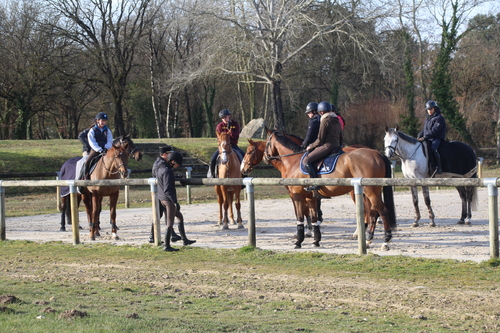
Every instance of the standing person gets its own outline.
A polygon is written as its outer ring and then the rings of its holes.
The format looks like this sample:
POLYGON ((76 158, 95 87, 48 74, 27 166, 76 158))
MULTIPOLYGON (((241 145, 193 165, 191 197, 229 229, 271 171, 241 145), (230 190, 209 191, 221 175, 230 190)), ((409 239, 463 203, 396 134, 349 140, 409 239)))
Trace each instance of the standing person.
MULTIPOLYGON (((159 155, 156 159, 153 165, 152 170, 152 177, 157 178, 158 169, 161 167, 166 167, 164 158, 168 159, 168 157, 173 151, 171 146, 165 146, 159 148, 159 155)), ((183 239, 177 234, 174 230, 172 230, 171 241, 176 242, 183 239)), ((159 218, 160 220, 165 212, 165 208, 158 199, 159 209, 159 218)), ((150 236, 149 243, 154 243, 154 224, 152 224, 150 236)), ((176 215, 179 220, 183 219, 182 215, 179 210, 176 215)))
POLYGON ((106 154, 107 150, 112 147, 113 138, 111 130, 107 126, 107 122, 108 118, 107 114, 103 112, 99 112, 95 118, 95 123, 90 129, 87 136, 89 145, 91 149, 82 169, 82 179, 87 179, 88 177, 89 167, 92 160, 100 154, 106 154))
MULTIPOLYGON (((167 228, 165 236, 164 246, 164 250, 170 252, 179 250, 172 247, 170 245, 171 238, 173 231, 174 220, 177 213, 180 213, 180 206, 177 200, 177 197, 175 185, 175 177, 172 169, 182 166, 183 158, 181 153, 174 151, 169 154, 163 154, 161 157, 165 163, 158 168, 156 174, 158 190, 158 198, 165 209, 165 216, 167 228)), ((183 221, 182 217, 179 221, 179 231, 183 239, 185 245, 189 245, 195 242, 186 238, 183 221)))
MULTIPOLYGON (((232 116, 230 110, 224 109, 219 112, 219 117, 221 121, 216 127, 216 131, 218 134, 223 133, 230 133, 230 142, 233 150, 238 153, 240 162, 245 154, 238 146, 238 142, 240 133, 240 126, 237 121, 236 121, 231 118, 232 116)), ((219 154, 218 148, 212 156, 210 162, 209 170, 207 176, 209 178, 217 178, 216 171, 215 173, 217 158, 219 154)))
POLYGON ((441 141, 445 140, 446 132, 446 123, 440 109, 435 101, 431 100, 426 103, 427 114, 425 121, 422 131, 417 136, 418 141, 426 141, 430 142, 431 151, 435 160, 435 165, 433 166, 434 172, 428 172, 433 175, 435 174, 433 173, 442 174, 441 160, 440 155, 438 151, 441 141))
MULTIPOLYGON (((324 101, 319 103, 317 109, 320 116, 320 126, 318 136, 315 142, 314 142, 305 148, 309 153, 304 159, 303 164, 307 169, 311 178, 318 178, 314 162, 315 162, 333 153, 340 152, 343 145, 343 135, 340 123, 333 109, 334 107, 328 102, 324 101)), ((309 191, 318 190, 321 186, 312 186, 308 188, 309 191)))
POLYGON ((306 135, 302 143, 302 147, 305 149, 309 145, 316 141, 318 135, 320 123, 320 116, 317 112, 318 103, 312 102, 307 105, 306 110, 306 115, 310 118, 306 135))

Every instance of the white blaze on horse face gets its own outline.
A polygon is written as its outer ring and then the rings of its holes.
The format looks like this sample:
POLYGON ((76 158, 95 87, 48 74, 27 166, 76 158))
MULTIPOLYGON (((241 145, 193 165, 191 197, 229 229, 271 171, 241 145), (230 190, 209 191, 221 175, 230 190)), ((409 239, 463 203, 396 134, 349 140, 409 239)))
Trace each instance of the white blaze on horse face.
POLYGON ((395 143, 397 136, 393 135, 395 134, 390 130, 388 131, 387 131, 384 138, 385 154, 390 159, 395 152, 395 143))
POLYGON ((222 151, 220 153, 221 159, 221 163, 225 164, 229 161, 228 160, 227 154, 225 148, 225 143, 222 143, 221 146, 222 151))

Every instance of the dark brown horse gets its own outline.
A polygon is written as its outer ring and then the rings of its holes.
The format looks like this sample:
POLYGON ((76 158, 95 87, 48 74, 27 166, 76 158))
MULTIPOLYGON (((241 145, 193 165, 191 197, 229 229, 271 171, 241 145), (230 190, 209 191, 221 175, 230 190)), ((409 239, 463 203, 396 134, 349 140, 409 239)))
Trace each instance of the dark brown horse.
MULTIPOLYGON (((359 177, 372 178, 379 178, 390 177, 391 172, 389 160, 377 151, 365 148, 357 148, 340 156, 335 170, 329 174, 321 175, 322 178, 355 178, 359 177)), ((303 153, 301 147, 279 132, 268 130, 268 137, 262 158, 275 166, 281 173, 283 178, 306 178, 309 177, 301 172, 299 163, 303 153)), ((365 202, 365 210, 371 212, 370 221, 376 221, 377 213, 381 216, 384 223, 385 235, 385 242, 381 248, 388 249, 387 243, 392 239, 392 229, 395 229, 396 223, 393 198, 392 187, 388 186, 384 187, 384 201, 381 194, 382 186, 368 186, 364 188, 365 202)), ((315 204, 308 203, 311 199, 309 193, 304 190, 304 186, 289 186, 290 195, 293 201, 297 220, 298 234, 303 233, 303 226, 305 210, 309 209, 314 223, 317 216, 315 210, 315 204)), ((322 186, 318 193, 325 197, 332 197, 348 193, 353 190, 353 186, 322 186)), ((259 153, 257 148, 251 145, 248 149, 245 159, 242 163, 242 170, 259 159, 259 153)), ((367 241, 371 242, 376 224, 371 222, 367 241)), ((300 236, 296 243, 296 248, 301 248, 301 241, 300 236)))
MULTIPOLYGON (((244 228, 242 223, 241 212, 240 194, 242 186, 240 185, 214 185, 215 191, 218 197, 219 211, 219 218, 218 225, 222 225, 224 229, 228 229, 228 223, 230 217, 232 225, 238 223, 238 229, 244 228), (235 223, 233 210, 233 200, 237 213, 237 219, 235 223), (228 209, 229 210, 229 218, 228 216, 228 209)), ((217 134, 219 155, 218 160, 218 178, 241 178, 242 176, 239 170, 240 162, 236 153, 232 148, 229 140, 229 136, 226 132, 225 133, 217 134)))
MULTIPOLYGON (((122 136, 113 142, 112 148, 107 151, 107 153, 100 158, 90 176, 90 180, 117 179, 128 177, 128 160, 129 156, 138 161, 142 158, 142 153, 136 148, 131 139, 127 136, 122 136)), ((119 192, 120 186, 89 186, 82 189, 83 198, 86 208, 87 215, 90 227, 90 239, 95 241, 95 236, 100 236, 100 222, 99 218, 102 207, 102 201, 104 197, 109 197, 110 215, 110 222, 112 229, 112 235, 113 239, 118 239, 116 221, 116 207, 119 196, 119 192)))

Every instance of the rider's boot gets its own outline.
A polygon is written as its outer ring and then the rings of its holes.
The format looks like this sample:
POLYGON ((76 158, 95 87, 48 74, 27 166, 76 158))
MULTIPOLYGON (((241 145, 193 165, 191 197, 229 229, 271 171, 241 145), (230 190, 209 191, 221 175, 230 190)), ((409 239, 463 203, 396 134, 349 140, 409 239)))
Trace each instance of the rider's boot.
POLYGON ((165 237, 164 251, 170 252, 179 251, 179 249, 171 247, 170 245, 170 241, 172 233, 173 228, 167 228, 167 229, 165 237))
POLYGON ((436 150, 432 150, 434 158, 435 158, 437 170, 436 169, 436 174, 442 174, 442 171, 441 160, 439 152, 436 150))
MULTIPOLYGON (((307 163, 306 167, 309 174, 310 178, 318 178, 317 174, 316 169, 312 163, 307 163)), ((304 189, 307 191, 316 191, 320 189, 320 186, 316 185, 312 186, 310 186, 304 189)))
POLYGON ((321 235, 320 226, 318 225, 314 226, 313 227, 314 241, 313 243, 315 247, 320 247, 319 241, 320 243, 321 239, 321 235))
POLYGON ((295 244, 295 249, 300 249, 301 247, 301 245, 305 238, 304 226, 303 222, 302 224, 297 224, 297 240, 295 244))

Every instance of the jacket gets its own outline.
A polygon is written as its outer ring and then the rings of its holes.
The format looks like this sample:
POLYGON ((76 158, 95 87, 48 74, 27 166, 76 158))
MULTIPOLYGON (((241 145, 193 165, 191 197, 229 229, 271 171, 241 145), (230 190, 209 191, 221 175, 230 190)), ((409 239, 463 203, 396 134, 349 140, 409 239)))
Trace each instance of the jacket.
POLYGON ((340 122, 339 122, 338 118, 334 112, 329 112, 322 115, 319 130, 318 137, 316 141, 309 146, 313 149, 322 146, 331 146, 331 151, 338 147, 343 147, 343 135, 340 122))
POLYGON ((423 130, 418 134, 417 139, 422 137, 427 140, 433 140, 434 138, 438 138, 445 141, 446 131, 446 123, 444 118, 442 115, 440 110, 436 110, 433 115, 427 115, 424 125, 423 130))
POLYGON ((217 125, 216 130, 216 132, 220 134, 221 133, 225 133, 230 132, 230 144, 233 145, 238 145, 238 143, 240 132, 240 128, 239 123, 234 120, 232 120, 228 123, 221 122, 217 125))
POLYGON ((302 146, 305 147, 317 140, 320 124, 320 115, 316 115, 311 118, 310 117, 306 135, 302 143, 302 146))
POLYGON ((162 158, 158 157, 154 164, 153 169, 153 176, 156 171, 157 186, 158 192, 158 200, 169 201, 173 203, 177 203, 177 198, 175 184, 175 176, 172 170, 162 158), (159 158, 162 161, 158 161, 159 158), (154 168, 156 164, 156 170, 154 168))

